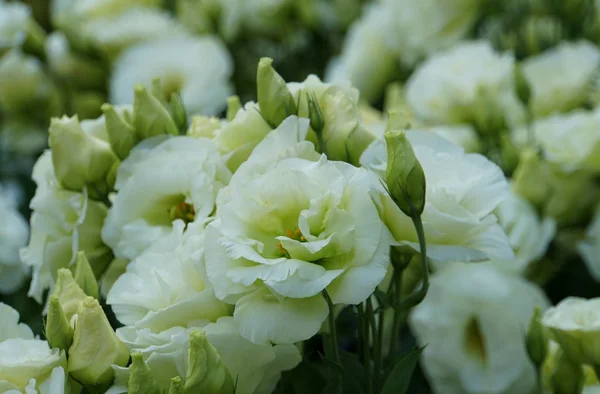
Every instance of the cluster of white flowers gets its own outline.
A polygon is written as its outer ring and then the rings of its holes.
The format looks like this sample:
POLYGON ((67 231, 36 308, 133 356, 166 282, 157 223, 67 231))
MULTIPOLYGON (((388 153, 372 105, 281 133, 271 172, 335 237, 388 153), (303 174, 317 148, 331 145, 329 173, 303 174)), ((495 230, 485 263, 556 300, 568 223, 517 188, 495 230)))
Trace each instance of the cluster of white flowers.
POLYGON ((18 210, 19 194, 17 190, 13 187, 0 185, 0 215, 3 223, 0 229, 0 294, 9 294, 15 291, 20 287, 28 273, 27 267, 21 264, 19 256, 19 249, 24 246, 27 242, 29 230, 26 222, 18 210))

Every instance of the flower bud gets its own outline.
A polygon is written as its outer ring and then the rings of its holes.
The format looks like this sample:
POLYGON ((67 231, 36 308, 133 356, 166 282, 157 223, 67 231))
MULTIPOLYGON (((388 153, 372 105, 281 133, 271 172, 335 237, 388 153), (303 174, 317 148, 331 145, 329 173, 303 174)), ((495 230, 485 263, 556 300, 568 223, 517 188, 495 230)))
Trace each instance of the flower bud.
POLYGON ((480 132, 485 135, 496 135, 506 129, 506 123, 504 114, 499 105, 495 93, 484 88, 480 88, 477 92, 477 98, 475 102, 474 114, 474 122, 480 132))
POLYGON ((307 93, 308 105, 309 116, 310 122, 310 126, 318 135, 322 135, 324 124, 323 114, 315 94, 307 93))
POLYGON ((549 170, 539 157, 538 153, 530 149, 521 152, 519 163, 513 175, 513 179, 514 191, 518 194, 526 198, 537 205, 541 205, 548 198, 551 193, 551 188, 549 180, 550 176, 549 170))
POLYGON ((113 164, 117 159, 109 144, 88 134, 82 129, 77 116, 71 118, 64 116, 60 118, 52 118, 49 130, 49 145, 52 150, 52 160, 57 178, 65 188, 80 191, 88 184, 104 182, 106 176, 113 164))
POLYGON ((138 140, 133 125, 126 119, 127 113, 119 114, 111 104, 103 104, 101 108, 105 116, 106 129, 112 149, 121 160, 124 160, 129 154, 132 148, 137 144, 138 140))
POLYGON ((522 67, 518 65, 515 65, 514 70, 514 76, 515 88, 517 95, 520 101, 523 105, 528 106, 531 98, 532 93, 531 92, 531 88, 522 70, 522 67))
POLYGON ((530 359, 538 369, 540 368, 546 358, 548 351, 548 337, 543 326, 540 321, 540 309, 536 308, 529 325, 528 332, 526 338, 526 347, 530 359))
POLYGON ((177 93, 173 92, 170 97, 169 106, 169 112, 180 134, 185 134, 187 127, 187 116, 186 112, 181 96, 177 93))
POLYGON ((76 282, 70 270, 66 268, 60 268, 57 273, 57 280, 53 290, 52 295, 58 297, 59 302, 67 320, 70 321, 73 315, 77 313, 80 304, 86 297, 84 292, 76 282))
POLYGON ((99 289, 97 281, 95 277, 92 269, 88 260, 83 251, 78 251, 76 257, 75 267, 74 278, 77 283, 87 296, 93 297, 97 299, 99 295, 99 289))
POLYGON ((173 378, 172 377, 168 394, 185 394, 185 390, 184 386, 181 381, 181 377, 177 376, 173 378))
POLYGON ((161 394, 161 391, 149 368, 144 361, 142 353, 136 352, 131 355, 132 360, 129 369, 128 394, 161 394))
POLYGON ((257 70, 257 96, 261 114, 272 128, 276 128, 285 119, 289 116, 297 113, 297 107, 295 101, 284 80, 272 67, 272 58, 261 58, 257 70))
POLYGON ((580 394, 584 383, 584 374, 583 367, 579 364, 573 361, 566 356, 563 351, 559 353, 555 366, 552 372, 551 380, 552 392, 555 394, 580 394))
POLYGON ((65 314, 60 304, 59 297, 55 295, 51 295, 49 301, 48 313, 45 325, 45 335, 51 348, 58 348, 66 351, 72 343, 73 337, 73 331, 65 314))
POLYGON ((207 394, 233 394, 234 390, 234 383, 232 378, 216 349, 208 342, 205 332, 201 331, 193 331, 190 335, 190 343, 188 359, 188 370, 186 375, 185 388, 186 392, 202 393, 207 394))
POLYGON ((107 384, 112 382, 114 375, 111 365, 125 366, 129 359, 129 354, 126 346, 118 339, 98 301, 92 297, 87 297, 81 304, 77 314, 77 319, 75 323, 73 343, 68 351, 68 370, 72 377, 83 384, 95 386, 107 384))
POLYGON ((400 209, 408 216, 420 215, 424 211, 426 192, 426 183, 424 171, 420 163, 416 157, 412 147, 404 132, 393 130, 389 130, 385 132, 385 137, 387 148, 387 161, 386 180, 391 197, 400 209))
POLYGON ((149 94, 145 86, 141 85, 137 85, 134 90, 134 107, 133 111, 135 131, 139 139, 144 139, 163 134, 167 134, 178 135, 179 133, 176 125, 167 110, 156 96, 149 94))
POLYGON ((230 121, 234 119, 237 113, 242 107, 239 96, 235 95, 234 96, 230 96, 227 100, 227 106, 226 117, 227 121, 230 121))

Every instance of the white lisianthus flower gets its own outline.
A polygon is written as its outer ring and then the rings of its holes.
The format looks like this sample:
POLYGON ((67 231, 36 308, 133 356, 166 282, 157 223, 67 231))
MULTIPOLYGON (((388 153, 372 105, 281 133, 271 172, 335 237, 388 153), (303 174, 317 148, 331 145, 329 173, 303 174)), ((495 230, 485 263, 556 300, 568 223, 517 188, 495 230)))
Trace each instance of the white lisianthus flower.
POLYGON ((204 258, 204 224, 200 222, 189 223, 184 233, 184 221, 178 220, 173 225, 173 233, 160 240, 128 265, 126 272, 117 279, 107 296, 107 302, 112 308, 117 318, 122 324, 134 326, 138 328, 150 328, 154 333, 176 326, 187 327, 211 322, 220 317, 231 313, 231 307, 215 298, 214 292, 206 276, 204 258))
POLYGON ((115 16, 121 14, 128 9, 135 7, 158 7, 162 5, 162 0, 52 0, 51 8, 51 12, 54 23, 61 22, 68 18, 76 22, 89 21, 96 18, 115 16))
POLYGON ((216 218, 207 228, 205 245, 207 272, 218 298, 235 305, 234 318, 243 337, 257 343, 292 343, 310 338, 317 333, 328 314, 328 307, 321 293, 326 289, 334 304, 358 304, 368 297, 385 276, 389 262, 389 235, 368 192, 369 185, 377 181, 371 174, 346 163, 329 161, 315 151, 313 144, 305 140, 309 121, 292 116, 288 118, 256 147, 249 159, 235 173, 228 187, 219 193, 216 218))
POLYGON ((165 139, 163 135, 145 140, 134 148, 118 170, 115 187, 118 192, 115 197, 102 231, 103 240, 110 246, 117 257, 133 260, 156 241, 171 233, 172 223, 178 218, 188 222, 197 220, 202 222, 214 211, 214 205, 218 191, 229 182, 231 174, 225 165, 215 144, 209 140, 181 136, 165 139))
POLYGON ((586 231, 585 238, 577 245, 577 249, 584 261, 590 274, 598 281, 600 281, 600 205, 596 210, 592 222, 591 222, 586 231))
POLYGON ((544 314, 542 319, 542 323, 550 332, 554 340, 559 343, 562 350, 574 361, 583 364, 587 364, 595 366, 600 365, 600 298, 590 299, 591 300, 575 297, 568 297, 555 306, 547 310, 544 314))
POLYGON ((523 112, 514 91, 514 56, 508 53, 496 53, 489 42, 483 41, 467 42, 432 56, 416 69, 408 81, 406 87, 407 102, 418 118, 439 124, 468 123, 474 121, 479 106, 475 105, 481 100, 481 93, 494 102, 486 104, 500 114, 505 116, 510 124, 518 123, 523 112))
POLYGON ((180 92, 184 104, 188 114, 215 115, 225 108, 227 97, 233 92, 229 81, 233 67, 231 58, 225 47, 217 38, 210 36, 197 37, 177 36, 139 44, 124 51, 116 60, 110 84, 110 101, 114 104, 129 104, 133 102, 133 89, 136 84, 143 83, 149 86, 153 78, 160 77, 163 92, 167 98, 172 92, 180 92))
MULTIPOLYGON (((294 345, 255 344, 241 337, 231 317, 222 317, 216 323, 212 323, 202 328, 209 342, 217 351, 236 385, 236 394, 269 394, 274 390, 282 371, 294 368, 301 360, 298 348, 294 345)), ((168 390, 171 378, 178 376, 185 380, 188 366, 187 361, 191 328, 174 327, 159 333, 153 333, 148 329, 136 329, 132 327, 117 328, 117 335, 127 346, 131 352, 141 352, 153 376, 162 390, 168 390)), ((110 394, 127 393, 128 368, 115 367, 116 377, 114 386, 106 393, 110 394)))
POLYGON ((65 190, 61 188, 55 176, 50 151, 46 151, 38 160, 33 170, 32 178, 37 184, 36 192, 29 205, 33 212, 30 223, 31 233, 29 244, 21 250, 21 260, 33 269, 33 276, 28 295, 41 303, 44 291, 52 287, 55 281, 57 270, 74 263, 75 252, 79 250, 84 251, 93 268, 100 272, 111 260, 111 251, 102 241, 100 233, 108 210, 103 204, 89 199, 85 194, 65 190))
MULTIPOLYGON (((600 126, 600 108, 592 111, 576 110, 566 114, 556 114, 536 121, 530 126, 533 130, 534 141, 542 148, 545 160, 555 165, 562 171, 569 173, 579 170, 586 170, 600 174, 600 134, 598 130, 600 126)), ((515 128, 512 133, 512 138, 516 146, 526 146, 529 137, 527 128, 515 128)))
MULTIPOLYGON (((541 367, 541 374, 544 393, 552 393, 552 374, 557 366, 558 358, 562 352, 559 344, 552 339, 548 339, 548 344, 547 355, 541 367)), ((584 376, 583 386, 584 384, 584 390, 582 394, 589 393, 594 393, 593 388, 600 386, 593 367, 589 365, 582 365, 584 376)))
POLYGON ((4 0, 0 0, 0 52, 5 49, 20 46, 24 41, 27 35, 26 28, 31 19, 31 10, 28 5, 18 2, 13 2, 9 3, 4 0))
POLYGON ((386 19, 393 17, 382 4, 374 4, 366 9, 361 17, 350 28, 343 44, 341 55, 329 64, 326 74, 326 80, 335 81, 349 80, 353 85, 360 90, 362 98, 371 101, 378 99, 386 85, 393 77, 397 67, 396 56, 386 47, 386 19))
POLYGON ((23 282, 29 271, 28 267, 20 262, 19 249, 27 244, 28 236, 29 232, 27 223, 18 210, 18 200, 16 190, 4 186, 0 184, 0 216, 4 222, 0 228, 0 294, 9 294, 17 290, 23 282))
POLYGON ((507 198, 496 208, 495 212, 502 227, 507 234, 511 245, 515 252, 515 259, 510 261, 502 262, 502 266, 518 274, 523 274, 529 264, 538 260, 543 256, 556 233, 556 221, 552 218, 540 218, 534 207, 529 201, 515 193, 511 192, 507 198))
POLYGON ((554 112, 566 112, 581 105, 585 101, 589 86, 593 81, 600 65, 600 48, 586 41, 570 42, 565 41, 558 46, 536 56, 529 57, 523 61, 522 70, 532 90, 531 107, 532 112, 535 117, 540 117, 548 115, 554 112))
MULTIPOLYGON (((515 256, 507 237, 493 212, 506 197, 509 190, 508 183, 501 169, 482 155, 473 153, 469 154, 446 139, 430 132, 409 130, 406 134, 425 173, 426 183, 426 200, 422 218, 427 246, 428 256, 435 261, 479 261, 491 259, 509 260, 515 256)), ((398 243, 419 250, 418 238, 411 221, 396 205, 385 191, 380 188, 376 193, 383 218, 398 243)), ((361 158, 361 164, 379 175, 384 180, 386 176, 387 158, 386 142, 378 139, 367 148, 361 158)))
POLYGON ((423 302, 412 311, 409 322, 420 346, 426 345, 421 358, 421 364, 435 391, 450 394, 498 394, 529 393, 536 386, 535 369, 528 357, 523 339, 535 307, 546 307, 548 302, 540 289, 518 277, 502 273, 491 264, 486 263, 474 264, 455 263, 436 273, 432 278, 429 290, 423 302))
POLYGON ((32 331, 27 325, 19 322, 19 313, 8 305, 0 303, 0 392, 13 394, 25 392, 29 394, 62 394, 68 392, 67 379, 65 372, 67 362, 64 351, 57 349, 50 349, 46 341, 34 339, 32 331))
POLYGON ((433 132, 461 147, 468 153, 474 153, 480 151, 481 147, 481 142, 479 137, 474 128, 470 125, 444 125, 440 126, 434 126, 425 128, 422 130, 433 132))
POLYGON ((423 58, 441 49, 450 47, 466 36, 478 18, 479 13, 477 0, 420 0, 416 2, 411 0, 384 0, 383 4, 387 12, 391 17, 381 20, 385 25, 387 45, 398 57, 405 66, 412 67, 423 58))

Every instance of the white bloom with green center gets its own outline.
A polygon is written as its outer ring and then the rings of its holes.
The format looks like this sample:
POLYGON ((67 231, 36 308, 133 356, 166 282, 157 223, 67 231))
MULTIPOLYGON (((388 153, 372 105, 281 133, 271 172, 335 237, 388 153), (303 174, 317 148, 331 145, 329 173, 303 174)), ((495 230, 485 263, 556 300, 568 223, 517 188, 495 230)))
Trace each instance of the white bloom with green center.
POLYGON ((548 302, 540 289, 521 278, 503 273, 488 263, 472 264, 454 263, 433 275, 429 290, 423 302, 412 311, 409 322, 419 344, 425 346, 421 359, 421 364, 435 391, 448 394, 500 394, 529 393, 535 386, 535 369, 528 357, 524 341, 524 336, 533 313, 536 307, 546 308, 548 302))
POLYGON ((4 0, 0 0, 0 52, 5 49, 20 46, 25 40, 27 34, 26 30, 27 24, 31 22, 31 10, 28 5, 18 2, 13 2, 9 3, 4 0))
MULTIPOLYGON (((508 238, 493 212, 507 196, 509 190, 508 183, 501 169, 482 155, 473 153, 469 154, 446 139, 430 132, 414 130, 406 134, 425 173, 426 183, 426 200, 422 218, 427 247, 428 256, 435 261, 479 261, 491 259, 509 260, 515 257, 508 238)), ((410 218, 400 210, 383 189, 379 187, 374 191, 384 220, 389 227, 397 243, 412 247, 415 251, 419 250, 418 238, 410 218)), ((378 139, 371 144, 361 157, 361 164, 385 179, 387 160, 386 142, 378 139)))
POLYGON ((249 159, 235 173, 228 187, 219 193, 216 218, 207 228, 205 245, 207 272, 218 298, 235 305, 234 319, 243 337, 257 343, 292 343, 310 338, 317 333, 328 314, 328 307, 321 293, 326 290, 335 304, 357 304, 365 300, 385 276, 389 262, 389 235, 368 192, 369 185, 377 180, 367 171, 345 163, 329 161, 315 151, 312 143, 305 141, 308 119, 288 118, 256 147, 249 159))
POLYGON ((179 92, 188 114, 192 115, 196 114, 211 115, 217 114, 225 108, 227 98, 232 92, 230 80, 233 69, 232 60, 226 48, 218 38, 211 36, 196 37, 186 36, 176 36, 139 44, 129 48, 118 57, 114 65, 110 86, 110 101, 114 104, 131 104, 133 100, 133 89, 138 82, 149 86, 154 78, 160 78, 164 96, 168 98, 172 92, 179 92))
POLYGON ((29 268, 20 262, 19 249, 27 244, 28 236, 29 232, 27 223, 18 210, 18 196, 16 190, 0 184, 0 216, 4 222, 0 230, 0 294, 10 294, 18 289, 29 272, 29 268))
POLYGON ((215 298, 214 292, 206 276, 204 258, 204 224, 200 222, 190 222, 184 232, 185 223, 178 219, 173 225, 173 232, 160 240, 128 265, 126 272, 117 279, 107 296, 107 302, 112 308, 117 318, 122 324, 134 326, 138 328, 149 328, 157 332, 176 326, 188 327, 213 322, 218 318, 231 313, 231 306, 215 298))
POLYGON ((231 174, 221 157, 215 144, 207 139, 196 139, 185 136, 172 137, 158 136, 146 140, 134 148, 127 159, 122 163, 117 173, 116 188, 117 192, 102 231, 103 240, 110 246, 117 257, 133 260, 155 242, 171 233, 173 222, 179 218, 187 222, 206 220, 213 211, 218 191, 229 182, 231 174))
POLYGON ((508 53, 497 53, 488 42, 482 41, 464 42, 453 48, 433 55, 415 70, 406 84, 406 96, 408 104, 419 118, 438 124, 470 123, 476 118, 477 104, 483 93, 493 101, 493 110, 507 117, 509 124, 518 123, 523 113, 514 91, 514 56, 508 53))
MULTIPOLYGON (((190 332, 195 329, 203 330, 209 342, 215 349, 237 386, 236 394, 268 394, 273 391, 283 371, 293 369, 302 360, 296 345, 255 344, 241 337, 231 317, 224 317, 202 328, 192 328, 174 327, 156 334, 149 329, 136 329, 132 327, 124 327, 117 329, 117 335, 127 346, 132 353, 136 351, 141 352, 153 376, 161 389, 167 391, 169 387, 171 378, 179 376, 185 382, 188 366, 187 360, 190 343, 190 332)), ((126 393, 129 374, 128 368, 114 367, 116 378, 113 386, 106 394, 115 394, 126 393)))
POLYGON ((587 97, 588 91, 591 84, 596 76, 600 63, 600 49, 588 41, 569 42, 565 41, 556 47, 538 55, 523 60, 522 69, 532 91, 531 111, 535 117, 547 116, 554 112, 566 112, 583 104, 587 97))
POLYGON ((591 275, 598 281, 600 281, 600 206, 598 206, 595 213, 592 221, 586 231, 584 239, 578 243, 577 250, 582 257, 591 275))
POLYGON ((8 305, 0 303, 0 393, 19 394, 23 392, 30 394, 59 394, 68 393, 68 381, 65 372, 67 362, 64 351, 57 349, 51 349, 46 341, 34 339, 31 329, 23 323, 18 323, 19 313, 8 305))

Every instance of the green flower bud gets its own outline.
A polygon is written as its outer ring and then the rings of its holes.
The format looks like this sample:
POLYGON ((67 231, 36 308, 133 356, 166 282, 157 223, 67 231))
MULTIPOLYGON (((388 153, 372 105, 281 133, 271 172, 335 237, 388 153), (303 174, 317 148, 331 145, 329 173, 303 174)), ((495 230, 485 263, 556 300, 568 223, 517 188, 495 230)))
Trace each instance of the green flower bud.
POLYGON ((185 134, 187 127, 187 116, 185 108, 180 95, 177 93, 173 92, 170 97, 169 106, 169 112, 180 134, 185 134))
POLYGON ((537 152, 531 149, 528 149, 521 152, 519 163, 513 175, 513 186, 516 193, 526 198, 538 206, 544 203, 551 193, 551 187, 550 183, 551 175, 550 170, 546 164, 541 160, 537 152))
POLYGON ((86 295, 75 280, 70 270, 66 268, 60 268, 57 273, 57 280, 53 290, 52 295, 57 297, 67 320, 70 321, 73 315, 77 313, 80 304, 86 297, 86 295))
POLYGON ((387 162, 386 179, 391 197, 401 210, 408 216, 420 215, 424 209, 426 193, 426 181, 424 172, 420 163, 416 157, 412 147, 404 132, 393 130, 389 130, 385 132, 385 137, 387 148, 387 162))
POLYGON ((23 50, 24 52, 33 54, 39 58, 44 59, 45 54, 44 47, 44 43, 46 39, 46 34, 42 27, 38 23, 33 20, 28 20, 26 23, 25 32, 26 36, 23 45, 23 50))
POLYGON ((532 95, 531 88, 524 74, 520 65, 515 65, 514 70, 514 75, 515 89, 518 97, 522 104, 528 107, 532 95))
POLYGON ((388 112, 388 118, 386 126, 386 131, 393 130, 403 130, 411 128, 411 123, 408 115, 405 111, 399 110, 392 110, 388 112))
POLYGON ((185 394, 185 389, 183 384, 181 381, 181 377, 177 376, 173 378, 172 377, 168 394, 185 394))
POLYGON ((187 135, 194 138, 205 138, 212 139, 215 137, 216 133, 221 127, 221 120, 215 117, 199 116, 193 116, 192 119, 191 124, 187 131, 187 135))
POLYGON ((75 325, 73 343, 68 351, 68 371, 74 379, 86 385, 98 386, 112 383, 114 372, 110 365, 125 366, 129 359, 129 353, 125 345, 117 337, 98 301, 92 297, 87 297, 81 304, 77 314, 77 319, 75 325))
POLYGON ((239 96, 235 95, 233 96, 228 97, 227 102, 227 108, 226 117, 227 121, 230 121, 234 119, 237 113, 242 107, 239 96))
POLYGON ((121 160, 124 160, 129 154, 131 150, 138 142, 134 127, 125 117, 118 113, 112 105, 108 104, 103 104, 101 108, 105 116, 106 129, 112 149, 121 160))
POLYGON ((580 394, 582 390, 584 382, 584 373, 582 365, 572 361, 561 351, 557 358, 556 363, 552 372, 551 380, 552 392, 555 394, 580 394))
POLYGON ((186 375, 185 388, 186 392, 194 393, 215 394, 232 394, 234 391, 234 382, 229 372, 220 357, 217 351, 207 340, 206 335, 203 331, 193 331, 190 335, 190 343, 188 359, 188 370, 186 375))
POLYGON ((545 360, 548 353, 548 337, 542 324, 541 323, 540 318, 541 312, 539 308, 536 308, 529 325, 528 332, 526 338, 526 346, 529 357, 534 364, 539 369, 545 360))
POLYGON ((65 314, 60 304, 59 296, 54 295, 50 296, 47 317, 45 325, 45 335, 49 343, 51 348, 58 348, 64 350, 68 349, 72 343, 73 339, 73 331, 65 314))
POLYGON ((156 77, 152 79, 150 89, 150 94, 157 99, 158 99, 163 106, 168 107, 168 102, 166 101, 167 97, 164 92, 163 87, 161 83, 160 78, 156 77))
POLYGON ((387 112, 395 111, 404 109, 407 105, 405 97, 405 93, 404 88, 400 83, 396 82, 394 83, 390 83, 386 89, 385 93, 384 102, 384 111, 387 112))
POLYGON ((139 352, 135 352, 131 356, 132 361, 128 371, 130 372, 128 384, 128 394, 161 394, 161 391, 151 372, 143 359, 143 355, 139 352))
POLYGON ((99 289, 97 281, 95 277, 92 269, 88 260, 83 251, 78 251, 76 257, 74 277, 75 280, 79 286, 84 292, 87 295, 93 297, 97 299, 99 295, 99 289))
POLYGON ((308 105, 309 116, 310 122, 310 126, 318 135, 322 135, 324 127, 324 123, 323 114, 317 99, 315 93, 307 93, 308 105))
POLYGON ((167 134, 178 135, 179 133, 176 125, 167 110, 156 96, 151 95, 143 85, 139 85, 135 87, 134 106, 134 128, 139 139, 144 139, 158 135, 167 134))
POLYGON ((82 129, 77 116, 70 118, 65 116, 61 118, 52 118, 49 130, 49 145, 52 150, 52 160, 57 178, 65 188, 80 191, 88 184, 103 183, 109 170, 117 159, 109 144, 88 134, 82 129))
POLYGON ((257 96, 261 114, 273 129, 278 127, 284 119, 297 113, 297 107, 295 101, 284 80, 272 67, 272 58, 261 58, 257 70, 257 96))
POLYGON ((498 103, 495 93, 483 88, 479 88, 477 94, 477 98, 475 102, 474 114, 474 118, 473 120, 479 132, 485 135, 496 135, 505 130, 506 128, 506 123, 503 111, 498 103))

